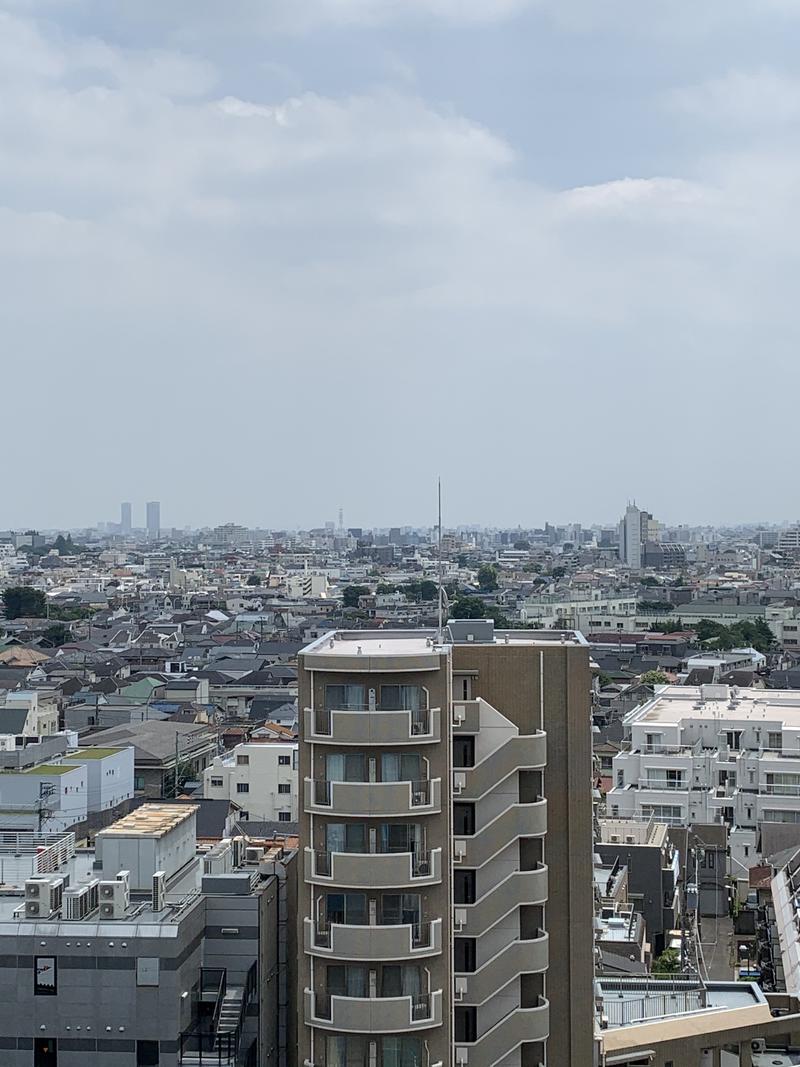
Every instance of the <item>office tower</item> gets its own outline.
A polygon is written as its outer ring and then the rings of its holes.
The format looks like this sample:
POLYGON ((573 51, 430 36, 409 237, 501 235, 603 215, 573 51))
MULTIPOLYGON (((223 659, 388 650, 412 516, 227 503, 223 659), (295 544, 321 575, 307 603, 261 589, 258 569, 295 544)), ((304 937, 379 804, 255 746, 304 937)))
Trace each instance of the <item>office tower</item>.
POLYGON ((156 501, 149 501, 146 506, 146 515, 147 535, 149 539, 157 540, 160 535, 160 502, 156 501))
POLYGON ((448 1064, 568 1067, 592 1063, 593 937, 590 687, 588 650, 581 636, 552 631, 495 633, 491 620, 450 622, 440 643, 433 631, 336 632, 309 645, 299 656, 299 694, 304 717, 298 764, 303 790, 300 830, 304 853, 298 904, 299 937, 303 948, 298 970, 299 1060, 320 1067, 433 1067, 448 1064))
POLYGON ((124 535, 130 535, 132 528, 132 505, 128 502, 123 502, 120 507, 120 513, 121 517, 120 526, 121 533, 124 535))
POLYGON ((634 503, 627 506, 625 514, 619 525, 619 559, 631 569, 637 570, 642 569, 644 545, 651 542, 655 543, 659 541, 659 524, 651 514, 638 508, 634 503))

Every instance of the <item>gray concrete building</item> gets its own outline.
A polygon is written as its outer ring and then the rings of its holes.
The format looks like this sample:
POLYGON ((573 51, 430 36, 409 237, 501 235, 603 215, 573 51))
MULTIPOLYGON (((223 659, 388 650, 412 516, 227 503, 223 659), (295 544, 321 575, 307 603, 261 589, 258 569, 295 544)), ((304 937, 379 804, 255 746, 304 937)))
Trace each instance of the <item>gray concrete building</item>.
POLYGON ((97 835, 96 850, 76 851, 73 834, 5 834, 0 841, 0 865, 4 890, 0 897, 0 1062, 6 1067, 82 1067, 88 1062, 110 1067, 195 1067, 212 1063, 220 1067, 293 1067, 292 1022, 285 997, 293 947, 293 925, 287 922, 294 854, 284 848, 250 849, 243 838, 225 839, 203 856, 196 855, 195 810, 192 805, 145 805, 97 835))
POLYGON ((438 1064, 568 1067, 591 1062, 593 1031, 591 742, 589 652, 580 635, 550 631, 495 632, 491 621, 451 621, 440 640, 434 631, 335 632, 319 638, 299 655, 301 832, 303 860, 299 882, 298 937, 303 947, 298 974, 299 1059, 316 1067, 434 1067, 438 1064))

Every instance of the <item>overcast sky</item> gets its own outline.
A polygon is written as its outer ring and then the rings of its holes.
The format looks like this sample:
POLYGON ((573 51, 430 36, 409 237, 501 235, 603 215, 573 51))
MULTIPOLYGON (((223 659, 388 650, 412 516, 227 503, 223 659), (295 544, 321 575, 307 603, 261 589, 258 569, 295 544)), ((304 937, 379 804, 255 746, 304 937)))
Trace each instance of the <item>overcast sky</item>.
POLYGON ((675 0, 668 5, 612 0, 0 0, 0 309, 3 477, 0 486, 0 526, 75 526, 118 517, 119 500, 135 501, 134 522, 144 523, 144 500, 159 498, 164 526, 236 521, 273 527, 319 524, 343 507, 349 525, 421 523, 435 519, 436 475, 443 476, 447 522, 499 524, 616 520, 630 496, 668 522, 795 518, 799 348, 800 170, 800 5, 794 0, 675 0))

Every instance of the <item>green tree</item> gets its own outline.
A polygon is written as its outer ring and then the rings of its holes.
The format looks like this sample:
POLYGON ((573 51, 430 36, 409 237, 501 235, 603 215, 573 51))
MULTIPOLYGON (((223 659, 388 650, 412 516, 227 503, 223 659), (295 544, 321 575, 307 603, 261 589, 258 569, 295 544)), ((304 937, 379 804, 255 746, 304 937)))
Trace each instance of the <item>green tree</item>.
POLYGON ((551 576, 554 580, 558 581, 565 576, 567 572, 565 567, 560 565, 552 568, 551 572, 551 576))
POLYGON ((643 684, 650 685, 664 685, 669 683, 669 679, 666 673, 662 670, 654 669, 646 672, 641 675, 640 680, 643 684))
POLYGON ((22 617, 44 617, 46 613, 46 601, 44 593, 29 586, 17 586, 4 589, 2 597, 6 619, 14 619, 22 617))
POLYGON ((673 948, 667 948, 657 957, 653 964, 652 970, 654 974, 665 975, 670 975, 679 973, 680 969, 680 955, 677 949, 673 948))
POLYGON ((529 550, 531 546, 529 541, 525 540, 515 541, 513 546, 516 551, 522 551, 529 550))
POLYGON ((352 585, 344 588, 343 593, 343 605, 347 608, 353 608, 358 607, 359 597, 369 594, 369 588, 362 585, 352 585))
POLYGON ((644 612, 650 612, 657 611, 665 613, 671 613, 674 609, 674 605, 667 601, 657 600, 643 600, 638 602, 637 610, 644 612))
POLYGON ((379 583, 376 588, 376 594, 391 594, 397 591, 398 587, 394 584, 388 583, 379 583))
POLYGON ((71 535, 68 534, 66 538, 63 535, 59 534, 53 543, 52 548, 58 551, 60 555, 72 555, 75 551, 75 547, 72 541, 71 535))
POLYGON ((261 586, 263 579, 261 575, 255 573, 248 576, 246 584, 249 586, 261 586))
POLYGON ((482 592, 492 592, 498 588, 497 569, 493 565, 485 564, 479 568, 477 575, 478 586, 482 592))
POLYGON ((54 648, 59 647, 71 641, 73 636, 71 629, 68 625, 60 622, 46 628, 42 631, 41 636, 46 646, 54 648))
POLYGON ((661 584, 654 576, 645 576, 640 579, 640 584, 647 587, 652 587, 657 586, 661 584))
POLYGON ((481 619, 486 617, 486 606, 482 600, 478 597, 472 596, 460 596, 450 605, 449 616, 455 619, 481 619))

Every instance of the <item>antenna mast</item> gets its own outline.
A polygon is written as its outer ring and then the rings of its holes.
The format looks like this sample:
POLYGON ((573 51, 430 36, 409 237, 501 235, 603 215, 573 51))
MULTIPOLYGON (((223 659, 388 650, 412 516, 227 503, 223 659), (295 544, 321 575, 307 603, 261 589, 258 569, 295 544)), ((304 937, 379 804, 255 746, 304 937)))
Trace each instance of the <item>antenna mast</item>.
POLYGON ((441 479, 439 476, 438 483, 438 595, 438 641, 441 645, 443 638, 443 580, 442 557, 442 510, 441 479))

